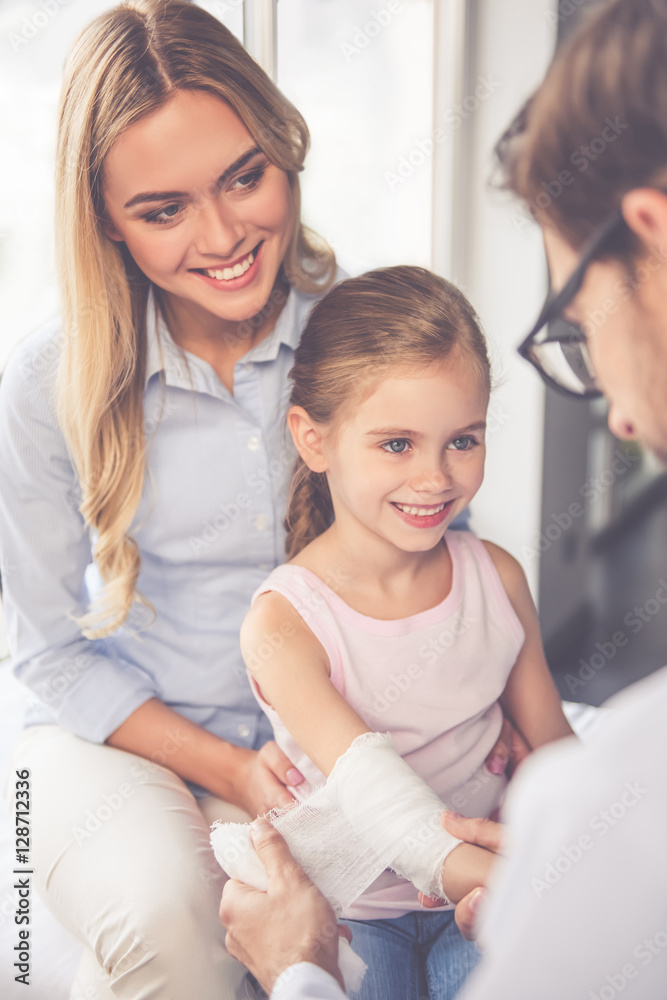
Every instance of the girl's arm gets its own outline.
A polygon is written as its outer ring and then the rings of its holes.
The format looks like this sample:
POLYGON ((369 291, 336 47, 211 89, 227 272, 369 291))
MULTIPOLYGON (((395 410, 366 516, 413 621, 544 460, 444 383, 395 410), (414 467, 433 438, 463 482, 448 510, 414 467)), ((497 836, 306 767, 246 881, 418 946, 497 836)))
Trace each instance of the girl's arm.
POLYGON ((341 696, 330 680, 328 657, 323 647, 290 602, 276 591, 269 591, 260 596, 252 606, 241 627, 240 638, 241 651, 246 663, 251 680, 259 688, 261 696, 276 711, 294 739, 304 752, 327 777, 338 758, 346 751, 357 736, 372 731, 368 725, 341 696), (266 639, 273 633, 290 636, 278 649, 266 639))
MULTIPOLYGON (((328 778, 337 760, 357 737, 372 730, 345 700, 330 680, 328 657, 323 647, 288 600, 276 592, 267 592, 258 597, 244 621, 240 635, 242 653, 247 664, 252 683, 256 684, 262 697, 277 713, 301 749, 328 778), (290 636, 279 648, 274 648, 266 639, 274 633, 290 636)), ((460 844, 446 857, 442 881, 443 889, 448 898, 456 902, 478 885, 486 883, 494 858, 490 852, 474 845, 460 844)))
POLYGON ((525 631, 525 640, 500 699, 502 707, 532 749, 561 738, 574 734, 563 712, 560 698, 545 658, 537 614, 523 569, 516 559, 500 547, 489 541, 483 541, 495 565, 510 601, 525 631))

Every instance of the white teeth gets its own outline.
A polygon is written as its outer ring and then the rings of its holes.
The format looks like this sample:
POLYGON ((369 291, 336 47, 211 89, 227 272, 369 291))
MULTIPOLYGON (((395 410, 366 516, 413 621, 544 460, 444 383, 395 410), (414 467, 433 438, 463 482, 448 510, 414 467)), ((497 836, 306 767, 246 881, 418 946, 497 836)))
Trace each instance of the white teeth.
POLYGON ((442 511, 447 503, 443 503, 436 507, 430 508, 419 508, 412 506, 403 505, 396 503, 395 505, 404 512, 412 515, 421 516, 430 516, 442 511))
POLYGON ((204 269, 204 273, 208 276, 220 280, 229 280, 235 277, 239 277, 247 271, 254 261, 254 255, 252 251, 241 261, 236 264, 232 267, 227 267, 223 269, 204 269))

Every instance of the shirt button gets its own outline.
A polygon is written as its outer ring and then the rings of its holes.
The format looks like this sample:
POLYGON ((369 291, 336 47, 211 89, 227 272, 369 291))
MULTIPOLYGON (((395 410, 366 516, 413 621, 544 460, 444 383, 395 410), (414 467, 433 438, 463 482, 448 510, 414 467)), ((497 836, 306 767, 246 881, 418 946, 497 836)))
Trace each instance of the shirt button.
POLYGON ((267 516, 263 514, 260 514, 255 517, 255 527, 259 530, 263 530, 267 528, 269 521, 267 516))
POLYGON ((255 451, 260 447, 260 438, 254 435, 248 439, 247 446, 250 450, 255 451))
POLYGON ((250 730, 249 726, 245 724, 238 725, 238 733, 241 737, 245 738, 250 735, 250 730))
POLYGON ((253 363, 251 362, 248 362, 244 363, 243 367, 245 371, 252 371, 253 369, 253 363))

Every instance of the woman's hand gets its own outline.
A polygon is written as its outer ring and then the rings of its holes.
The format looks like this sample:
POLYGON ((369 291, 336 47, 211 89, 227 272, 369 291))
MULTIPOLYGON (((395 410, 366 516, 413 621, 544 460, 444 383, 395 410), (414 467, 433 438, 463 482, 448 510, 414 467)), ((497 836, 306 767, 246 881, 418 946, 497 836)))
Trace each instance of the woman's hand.
POLYGON ((269 812, 272 808, 290 806, 295 801, 285 785, 297 786, 304 778, 273 740, 257 751, 241 747, 222 739, 179 714, 155 697, 140 706, 105 740, 109 745, 143 756, 171 769, 183 779, 196 782, 223 800, 237 805, 253 817, 269 812))
POLYGON ((508 718, 504 717, 501 732, 495 745, 487 757, 485 762, 488 770, 493 774, 498 775, 506 773, 508 778, 512 777, 521 763, 525 760, 530 753, 530 748, 521 735, 508 718))
POLYGON ((274 808, 281 808, 289 806, 295 801, 294 796, 287 790, 286 785, 296 786, 305 779, 274 741, 269 741, 258 751, 238 747, 235 771, 229 775, 230 790, 226 798, 246 811, 253 817, 264 815, 274 808))
MULTIPOLYGON (((453 812, 446 811, 441 814, 442 825, 449 833, 467 843, 481 847, 495 854, 502 853, 504 830, 502 824, 486 818, 467 818, 453 812)), ((482 887, 476 887, 460 900, 455 909, 455 920, 463 936, 470 940, 474 940, 476 936, 475 923, 478 908, 487 891, 482 887)), ((419 900, 425 908, 434 908, 442 904, 442 900, 436 900, 419 893, 419 900)))

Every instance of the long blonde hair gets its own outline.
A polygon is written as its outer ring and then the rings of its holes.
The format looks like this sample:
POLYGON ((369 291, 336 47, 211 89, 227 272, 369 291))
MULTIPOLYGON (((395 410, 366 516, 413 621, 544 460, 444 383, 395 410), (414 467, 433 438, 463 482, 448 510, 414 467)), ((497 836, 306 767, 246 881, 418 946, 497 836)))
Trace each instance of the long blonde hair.
MULTIPOLYGON (((393 369, 423 369, 441 362, 457 351, 474 367, 487 391, 491 388, 491 374, 486 344, 476 312, 460 290, 450 282, 425 269, 413 266, 395 266, 377 269, 339 283, 312 309, 298 348, 289 377, 293 384, 289 404, 303 407, 314 422, 329 425, 343 405, 352 398, 358 400, 393 369)), ((286 519, 286 556, 290 560, 334 522, 334 512, 326 474, 312 471, 299 456, 293 473, 286 519)))
POLYGON ((93 555, 105 586, 92 608, 78 620, 84 635, 95 639, 110 634, 124 623, 135 599, 152 609, 149 601, 135 590, 141 562, 137 541, 127 535, 141 499, 146 463, 143 402, 146 358, 146 312, 151 283, 134 263, 124 243, 111 241, 102 230, 105 157, 116 140, 132 125, 164 106, 177 90, 201 90, 220 97, 233 109, 270 161, 287 172, 296 222, 282 268, 291 285, 308 293, 326 290, 335 278, 335 257, 326 243, 301 224, 299 180, 310 138, 304 119, 222 23, 189 0, 127 0, 91 22, 77 37, 67 60, 59 105, 56 180, 56 253, 64 338, 58 373, 57 414, 82 491, 81 514, 94 539, 93 555))

